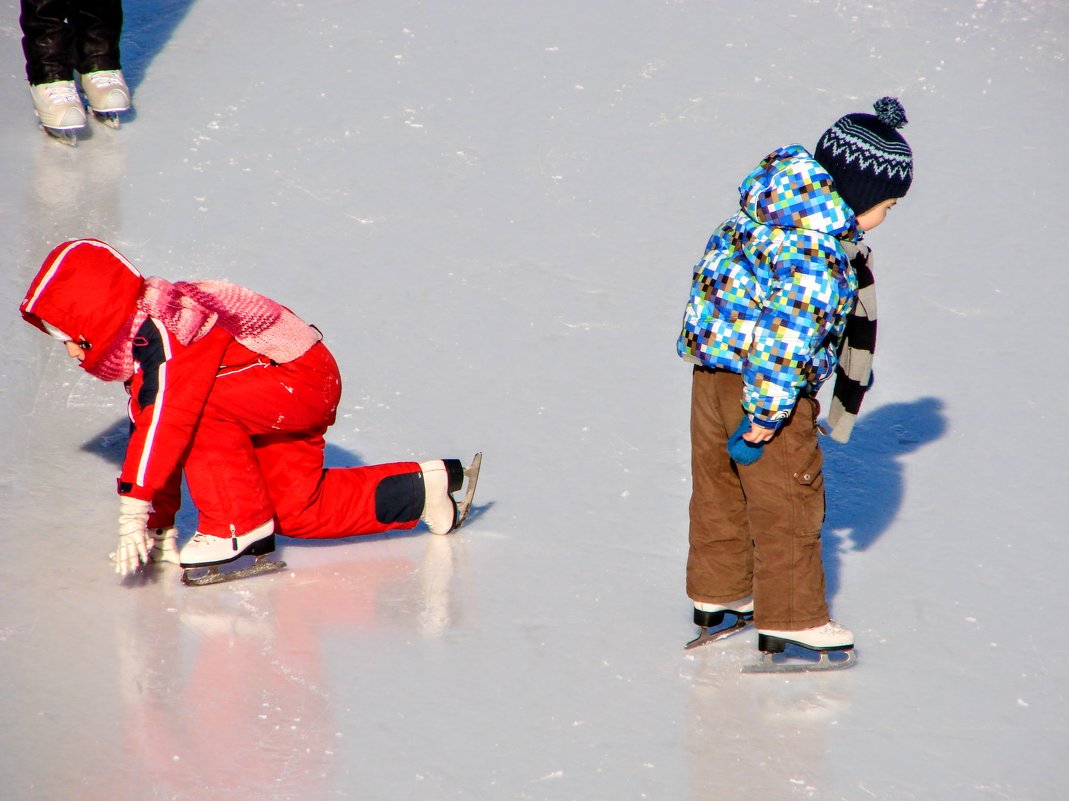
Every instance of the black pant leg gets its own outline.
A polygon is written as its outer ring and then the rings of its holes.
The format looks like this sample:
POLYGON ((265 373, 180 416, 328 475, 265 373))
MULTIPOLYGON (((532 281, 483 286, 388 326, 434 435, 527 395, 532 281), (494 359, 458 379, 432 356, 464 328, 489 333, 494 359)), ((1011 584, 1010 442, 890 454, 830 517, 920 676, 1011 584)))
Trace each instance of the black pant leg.
POLYGON ((123 12, 121 0, 75 0, 74 4, 76 8, 71 19, 75 34, 75 67, 82 74, 102 70, 113 70, 121 68, 119 45, 123 21, 123 12))
POLYGON ((75 62, 74 29, 68 21, 71 10, 71 0, 21 0, 20 24, 23 32, 22 44, 26 62, 26 74, 31 85, 72 79, 75 62))

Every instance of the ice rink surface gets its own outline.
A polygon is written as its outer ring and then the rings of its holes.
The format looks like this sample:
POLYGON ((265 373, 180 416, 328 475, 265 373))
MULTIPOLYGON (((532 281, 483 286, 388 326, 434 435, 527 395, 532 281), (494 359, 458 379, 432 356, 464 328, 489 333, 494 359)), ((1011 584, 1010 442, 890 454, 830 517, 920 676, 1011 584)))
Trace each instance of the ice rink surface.
MULTIPOLYGON (((127 1, 123 49, 137 109, 117 132, 94 124, 72 149, 36 130, 19 47, 18 3, 2 3, 0 233, 2 237, 0 415, 0 795, 5 801, 347 799, 355 801, 731 801, 756 798, 831 801, 1048 801, 1066 787, 1069 561, 1065 326, 1065 134, 1069 127, 1069 6, 1060 0, 707 2, 676 0, 497 2, 127 1), (833 120, 889 93, 905 104, 917 173, 910 195, 873 234, 880 326, 875 383, 849 446, 827 445, 826 559, 833 615, 855 631, 861 663, 852 671, 791 677, 739 675, 757 655, 753 632, 685 654, 681 645, 695 634, 683 585, 689 489, 688 370, 673 351, 693 265, 713 227, 735 209, 738 181, 772 148, 795 141, 810 147, 833 120), (116 538, 114 479, 123 445, 124 391, 78 372, 59 346, 20 321, 16 305, 52 246, 83 235, 110 241, 150 276, 232 279, 280 300, 323 330, 347 382, 328 457, 334 465, 486 454, 474 518, 460 533, 282 545, 289 571, 220 587, 187 589, 171 567, 122 583, 107 560, 116 538)), ((179 520, 185 537, 197 524, 191 509, 179 520)))

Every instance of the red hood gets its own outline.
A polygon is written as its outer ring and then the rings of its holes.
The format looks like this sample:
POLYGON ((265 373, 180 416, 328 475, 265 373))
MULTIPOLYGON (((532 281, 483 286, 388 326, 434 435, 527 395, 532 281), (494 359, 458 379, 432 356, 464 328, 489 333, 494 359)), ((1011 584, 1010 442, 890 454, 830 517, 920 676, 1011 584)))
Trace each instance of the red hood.
POLYGON ((144 283, 142 274, 115 249, 98 240, 82 239, 63 243, 55 248, 46 258, 20 306, 24 319, 43 330, 43 320, 77 341, 83 341, 89 345, 82 367, 90 373, 109 350, 109 346, 119 333, 123 333, 136 309, 136 304, 144 283))

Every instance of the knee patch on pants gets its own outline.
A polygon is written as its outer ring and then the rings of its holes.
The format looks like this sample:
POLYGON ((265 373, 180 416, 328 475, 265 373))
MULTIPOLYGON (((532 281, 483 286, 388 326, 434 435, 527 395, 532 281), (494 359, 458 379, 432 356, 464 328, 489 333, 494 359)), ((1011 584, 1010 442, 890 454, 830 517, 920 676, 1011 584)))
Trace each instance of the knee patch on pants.
POLYGON ((420 519, 425 503, 425 490, 421 473, 405 473, 386 477, 379 482, 375 492, 375 512, 377 520, 383 524, 411 522, 420 519))

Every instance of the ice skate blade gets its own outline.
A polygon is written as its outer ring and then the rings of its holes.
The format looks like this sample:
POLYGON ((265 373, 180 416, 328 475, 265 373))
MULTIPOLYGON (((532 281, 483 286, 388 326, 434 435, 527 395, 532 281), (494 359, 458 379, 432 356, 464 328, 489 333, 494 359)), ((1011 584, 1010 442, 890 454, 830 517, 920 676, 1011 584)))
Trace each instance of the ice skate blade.
POLYGON ((117 129, 120 127, 121 123, 119 112, 115 111, 99 111, 91 109, 93 117, 102 124, 110 128, 117 129))
POLYGON ((81 129, 63 129, 51 128, 42 125, 41 128, 48 136, 58 142, 71 147, 76 147, 78 143, 77 131, 81 129))
POLYGON ((686 643, 683 649, 690 650, 726 638, 740 632, 748 627, 752 624, 752 617, 745 617, 739 616, 733 624, 723 628, 711 631, 709 627, 702 626, 698 637, 686 643))
POLYGON ((184 569, 182 581, 186 586, 202 586, 227 582, 259 575, 277 572, 288 567, 284 561, 271 561, 266 554, 256 556, 252 565, 230 570, 224 570, 225 565, 216 565, 203 568, 192 567, 184 569))
POLYGON ((775 660, 772 653, 765 652, 759 662, 747 664, 742 667, 741 672, 746 673, 787 673, 820 672, 847 669, 857 664, 858 659, 856 650, 847 650, 823 651, 819 652, 819 660, 815 662, 810 661, 787 659, 780 661, 775 660), (841 655, 842 658, 831 659, 832 654, 841 655))
POLYGON ((464 471, 464 475, 467 480, 467 489, 463 500, 458 503, 457 508, 457 522, 453 530, 460 528, 467 518, 471 510, 472 503, 481 468, 482 456, 482 451, 475 454, 470 465, 464 471))

